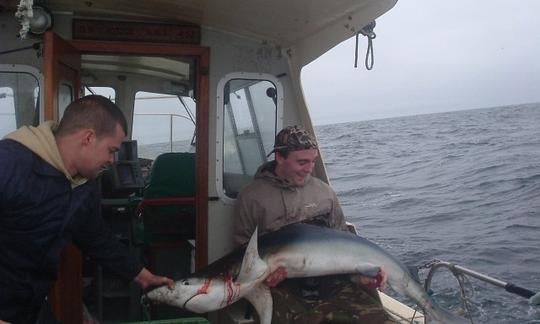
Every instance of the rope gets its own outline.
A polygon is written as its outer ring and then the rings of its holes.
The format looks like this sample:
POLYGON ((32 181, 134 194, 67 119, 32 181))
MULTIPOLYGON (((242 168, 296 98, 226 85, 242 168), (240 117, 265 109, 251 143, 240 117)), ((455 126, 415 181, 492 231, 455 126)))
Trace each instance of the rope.
MULTIPOLYGON (((469 285, 471 285, 469 279, 462 274, 452 271, 452 272, 456 278, 460 286, 460 291, 462 299, 462 304, 466 311, 469 318, 471 322, 471 324, 475 324, 474 323, 469 305, 471 303, 469 298, 466 296, 465 285, 465 281, 467 281, 469 285)), ((475 294, 473 289, 470 290, 474 293, 471 294, 475 294)), ((473 295, 470 296, 473 297, 473 295)))
POLYGON ((365 58, 365 66, 367 70, 372 70, 374 64, 374 60, 373 39, 377 38, 373 30, 375 27, 375 20, 369 24, 365 26, 356 33, 355 38, 355 52, 354 67, 357 68, 358 58, 358 50, 359 34, 365 35, 368 39, 368 45, 365 58))
POLYGON ((355 42, 355 53, 354 64, 354 68, 357 68, 358 56, 358 46, 359 36, 359 32, 354 36, 356 37, 355 42))
POLYGON ((151 319, 150 308, 150 304, 148 300, 145 295, 142 295, 140 301, 143 318, 146 321, 150 321, 151 319))
POLYGON ((417 310, 415 309, 411 319, 409 323, 410 324, 414 324, 414 319, 417 312, 417 310))
POLYGON ((367 70, 372 70, 374 63, 374 57, 373 44, 372 40, 376 37, 368 37, 368 46, 365 59, 365 66, 367 70), (371 60, 371 62, 368 61, 371 60))

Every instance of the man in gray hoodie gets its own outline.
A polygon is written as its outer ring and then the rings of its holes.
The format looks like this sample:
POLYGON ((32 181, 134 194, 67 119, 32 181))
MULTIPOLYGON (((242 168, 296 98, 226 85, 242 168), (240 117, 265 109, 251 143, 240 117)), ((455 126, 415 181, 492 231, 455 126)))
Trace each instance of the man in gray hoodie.
POLYGON ((335 193, 325 182, 311 176, 318 153, 318 147, 314 138, 304 129, 298 126, 291 126, 282 130, 276 137, 274 149, 271 153, 275 153, 275 160, 266 163, 259 167, 253 182, 249 184, 238 194, 235 222, 235 243, 239 245, 248 241, 257 225, 260 235, 274 231, 288 224, 299 222, 315 222, 328 227, 346 230, 346 226, 343 213, 335 193))
MULTIPOLYGON (((343 213, 335 193, 325 182, 311 176, 318 153, 318 146, 313 136, 303 128, 298 126, 289 126, 280 131, 276 136, 274 148, 275 160, 263 164, 258 170, 253 181, 241 190, 237 198, 234 232, 234 240, 237 245, 246 243, 257 226, 260 235, 277 230, 285 225, 301 222, 347 231, 343 213)), ((381 283, 371 278, 359 277, 353 284, 347 276, 330 276, 314 278, 285 279, 285 275, 277 271, 266 279, 266 284, 272 288, 273 306, 273 323, 284 323, 386 323, 388 318, 381 305, 374 287, 381 283), (358 289, 358 285, 363 286, 367 289, 358 289)))

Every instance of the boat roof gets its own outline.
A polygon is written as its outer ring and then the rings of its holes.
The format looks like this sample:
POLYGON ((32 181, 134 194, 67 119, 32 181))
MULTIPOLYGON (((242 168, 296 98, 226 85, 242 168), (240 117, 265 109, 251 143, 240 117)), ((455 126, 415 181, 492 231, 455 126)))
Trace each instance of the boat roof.
POLYGON ((49 0, 45 3, 52 12, 69 12, 77 16, 105 18, 109 16, 116 19, 120 16, 127 19, 174 23, 183 22, 196 24, 206 28, 218 30, 270 43, 285 49, 295 49, 299 55, 299 63, 303 66, 342 41, 353 36, 361 28, 393 7, 397 0, 258 0, 142 0, 138 1, 126 0, 49 0))

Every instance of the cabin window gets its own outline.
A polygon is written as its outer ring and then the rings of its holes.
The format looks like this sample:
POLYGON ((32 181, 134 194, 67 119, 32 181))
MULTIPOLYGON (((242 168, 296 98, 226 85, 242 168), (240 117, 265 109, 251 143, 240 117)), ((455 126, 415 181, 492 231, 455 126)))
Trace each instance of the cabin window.
POLYGON ((247 78, 243 74, 241 78, 231 78, 225 82, 221 82, 223 96, 220 100, 221 108, 221 117, 223 121, 222 167, 223 183, 222 187, 218 189, 228 198, 234 199, 242 187, 251 181, 259 166, 268 160, 267 156, 272 149, 276 132, 280 122, 281 99, 282 95, 278 81, 271 76, 264 75, 264 80, 260 75, 256 75, 257 78, 247 78))
MULTIPOLYGON (((4 71, 3 66, 0 66, 0 138, 22 126, 27 125, 37 126, 40 121, 40 90, 38 78, 31 73, 10 71, 4 71)), ((9 66, 11 70, 15 66, 9 66)))
POLYGON ((113 102, 116 102, 116 92, 114 88, 110 87, 105 87, 89 86, 85 86, 85 96, 94 94, 95 95, 99 95, 103 96, 107 98, 113 102))
POLYGON ((168 152, 195 152, 195 101, 189 97, 167 94, 140 91, 136 93, 134 109, 132 139, 137 140, 139 157, 154 160, 158 155, 168 152))

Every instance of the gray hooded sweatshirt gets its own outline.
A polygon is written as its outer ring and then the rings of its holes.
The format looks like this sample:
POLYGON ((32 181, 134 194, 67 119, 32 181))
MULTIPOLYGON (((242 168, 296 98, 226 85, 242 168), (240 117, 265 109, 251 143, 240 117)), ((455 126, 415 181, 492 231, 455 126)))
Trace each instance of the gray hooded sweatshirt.
POLYGON ((237 198, 234 225, 234 240, 236 245, 244 244, 248 241, 257 226, 259 235, 274 231, 288 224, 299 222, 306 222, 343 230, 347 230, 342 210, 335 193, 326 183, 312 176, 307 177, 303 186, 297 186, 276 175, 274 171, 276 164, 275 160, 262 165, 258 170, 253 181, 241 190, 237 198))

